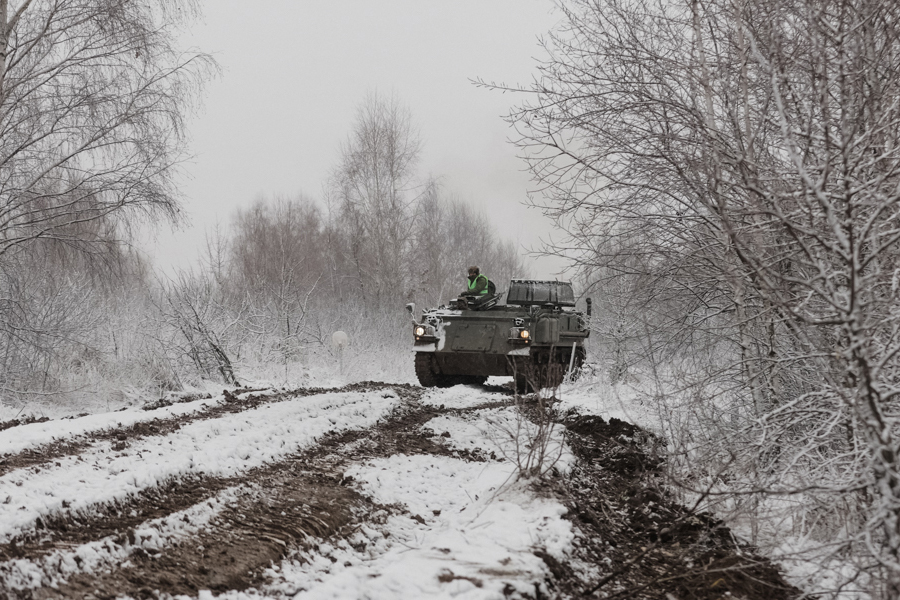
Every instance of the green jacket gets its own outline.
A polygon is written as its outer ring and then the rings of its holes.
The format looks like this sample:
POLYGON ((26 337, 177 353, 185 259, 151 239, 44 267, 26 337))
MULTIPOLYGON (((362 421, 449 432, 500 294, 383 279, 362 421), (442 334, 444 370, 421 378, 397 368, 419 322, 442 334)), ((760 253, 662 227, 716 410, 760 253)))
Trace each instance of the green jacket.
POLYGON ((488 280, 487 276, 483 274, 479 274, 474 280, 467 280, 467 289, 463 295, 471 295, 473 296, 484 295, 488 293, 488 280))

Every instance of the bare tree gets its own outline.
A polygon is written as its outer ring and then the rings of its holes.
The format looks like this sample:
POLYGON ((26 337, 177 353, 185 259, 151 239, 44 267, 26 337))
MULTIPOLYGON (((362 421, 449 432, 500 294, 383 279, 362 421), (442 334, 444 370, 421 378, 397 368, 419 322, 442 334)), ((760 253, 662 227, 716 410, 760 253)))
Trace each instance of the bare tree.
POLYGON ((384 99, 373 92, 359 108, 354 129, 343 149, 340 163, 332 178, 332 185, 343 225, 347 233, 351 260, 355 269, 360 291, 367 301, 379 306, 386 302, 396 302, 405 295, 409 287, 404 266, 407 259, 412 232, 412 205, 418 196, 420 188, 415 178, 415 168, 420 149, 420 142, 412 124, 410 113, 396 98, 384 99))
POLYGON ((172 346, 178 355, 174 359, 187 358, 201 377, 220 380, 227 384, 238 385, 233 359, 235 347, 239 347, 241 338, 242 322, 246 317, 243 310, 234 310, 234 306, 229 306, 221 289, 207 273, 182 272, 165 286, 159 308, 165 324, 175 331, 180 342, 172 346))
POLYGON ((344 281, 352 275, 364 307, 394 307, 414 299, 431 304, 446 300, 462 290, 466 266, 478 262, 501 285, 511 275, 524 275, 516 247, 499 241, 487 217, 464 202, 448 195, 436 179, 418 177, 416 166, 421 145, 411 121, 411 116, 396 98, 384 99, 373 93, 360 106, 354 130, 342 151, 341 160, 330 181, 328 200, 329 205, 328 260, 333 264, 332 285, 340 278, 342 290, 346 289, 344 281))
POLYGON ((116 218, 120 224, 136 216, 177 218, 179 197, 173 181, 176 166, 185 156, 184 118, 199 88, 215 65, 206 54, 180 52, 174 42, 180 26, 196 11, 192 0, 111 0, 100 2, 85 0, 25 0, 11 5, 8 0, 0 0, 0 223, 0 257, 32 240, 54 237, 72 244, 90 244, 69 234, 67 225, 105 218, 116 218))
POLYGON ((310 342, 307 329, 310 310, 320 282, 327 270, 324 228, 319 207, 309 198, 301 196, 293 199, 277 198, 272 203, 259 199, 249 210, 239 210, 234 220, 234 238, 231 244, 231 292, 247 299, 256 309, 254 313, 267 322, 257 324, 280 341, 282 355, 286 360, 310 342))
POLYGON ((498 237, 487 215, 460 199, 444 196, 438 183, 432 183, 428 191, 416 206, 415 228, 408 276, 417 286, 413 297, 431 307, 455 297, 464 289, 466 268, 473 264, 479 265, 496 284, 498 291, 502 291, 511 278, 528 276, 515 244, 498 237))
MULTIPOLYGON (((113 274, 137 265, 119 245, 136 219, 178 219, 180 198, 173 179, 179 164, 186 156, 185 117, 192 109, 201 85, 216 67, 210 57, 198 52, 182 53, 175 42, 180 30, 197 12, 194 0, 0 0, 0 311, 4 316, 0 343, 6 352, 19 352, 24 357, 48 346, 37 341, 65 335, 62 323, 85 307, 72 306, 78 297, 85 303, 91 285, 107 286, 113 274), (42 290, 54 289, 68 279, 78 291, 64 304, 42 300, 42 290), (66 313, 47 319, 46 311, 52 306, 66 313), (46 281, 27 271, 40 264, 46 281)), ((43 352, 46 360, 58 360, 58 354, 43 352)))
POLYGON ((898 462, 898 290, 900 223, 900 46, 898 40, 900 9, 892 3, 842 0, 824 2, 773 0, 750 3, 734 1, 576 0, 563 7, 567 22, 549 41, 550 54, 533 89, 533 99, 511 117, 523 134, 520 145, 548 199, 543 207, 570 235, 565 249, 575 248, 587 278, 603 288, 605 300, 621 315, 614 326, 631 331, 631 345, 656 369, 666 367, 664 392, 692 399, 669 416, 681 458, 696 471, 699 460, 714 482, 703 487, 684 479, 680 483, 707 498, 724 492, 729 503, 755 507, 772 497, 796 496, 804 515, 817 506, 819 532, 840 554, 859 557, 864 585, 887 598, 900 598, 900 466, 898 462), (847 505, 858 518, 846 521, 847 505))
POLYGON ((100 321, 100 315, 88 301, 93 290, 89 280, 82 278, 77 270, 62 270, 20 255, 15 263, 8 261, 0 262, 0 276, 4 285, 3 295, 0 299, 0 397, 8 401, 24 401, 28 391, 44 396, 60 391, 60 376, 64 370, 78 364, 90 354, 95 337, 93 331, 100 321))
POLYGON ((119 243, 115 227, 106 218, 85 222, 68 224, 62 231, 91 245, 92 251, 88 253, 57 238, 40 239, 6 254, 0 262, 0 368, 2 383, 0 398, 16 402, 36 393, 45 399, 70 391, 79 385, 64 381, 69 373, 86 372, 109 356, 116 354, 116 341, 111 346, 97 330, 109 318, 108 309, 116 304, 113 298, 127 294, 128 288, 146 291, 147 265, 138 254, 119 243))

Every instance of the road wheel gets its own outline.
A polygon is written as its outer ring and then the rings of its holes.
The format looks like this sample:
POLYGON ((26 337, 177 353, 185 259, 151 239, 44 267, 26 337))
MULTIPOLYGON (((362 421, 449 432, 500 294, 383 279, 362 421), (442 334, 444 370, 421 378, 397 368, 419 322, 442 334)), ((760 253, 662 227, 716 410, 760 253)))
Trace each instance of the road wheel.
POLYGON ((437 379, 433 367, 433 356, 429 353, 417 352, 415 358, 415 370, 419 383, 424 387, 438 387, 437 379))
POLYGON ((415 359, 415 369, 418 380, 423 387, 436 387, 443 388, 450 387, 458 383, 457 378, 451 375, 442 374, 437 371, 434 358, 431 353, 423 352, 417 352, 415 359))
POLYGON ((540 378, 539 378, 542 388, 556 388, 563 383, 566 372, 566 366, 553 362, 541 366, 540 378))
POLYGON ((558 363, 550 363, 532 364, 527 365, 523 372, 517 372, 515 376, 516 392, 521 393, 537 392, 543 388, 557 388, 563 381, 566 371, 566 367, 558 363))

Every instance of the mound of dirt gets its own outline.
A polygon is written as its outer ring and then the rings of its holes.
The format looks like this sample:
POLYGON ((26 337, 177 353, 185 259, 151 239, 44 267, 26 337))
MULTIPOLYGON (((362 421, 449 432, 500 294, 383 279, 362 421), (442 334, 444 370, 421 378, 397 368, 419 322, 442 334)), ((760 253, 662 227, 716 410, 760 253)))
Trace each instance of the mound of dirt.
POLYGON ((15 427, 29 424, 46 422, 50 420, 48 417, 37 417, 30 415, 26 417, 16 418, 6 421, 0 422, 0 431, 2 431, 15 427))
POLYGON ((777 568, 747 545, 739 544, 721 522, 704 513, 694 513, 674 501, 662 486, 664 458, 660 442, 652 434, 615 418, 607 422, 599 417, 568 414, 561 420, 567 429, 567 438, 578 461, 569 476, 557 480, 550 487, 570 509, 569 518, 582 534, 576 538, 575 555, 579 561, 600 566, 607 574, 592 581, 584 581, 570 571, 550 582, 564 597, 628 598, 651 599, 673 597, 685 600, 723 600, 727 598, 743 598, 747 600, 789 600, 800 596, 802 592, 786 583, 777 568))

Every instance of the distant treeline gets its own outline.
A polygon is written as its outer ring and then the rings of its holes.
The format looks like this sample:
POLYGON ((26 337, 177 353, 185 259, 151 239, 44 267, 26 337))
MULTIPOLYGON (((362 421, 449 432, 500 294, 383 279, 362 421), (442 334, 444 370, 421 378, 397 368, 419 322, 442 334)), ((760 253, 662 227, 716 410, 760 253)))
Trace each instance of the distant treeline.
MULTIPOLYGON (((415 166, 420 148, 407 111, 396 102, 373 95, 364 101, 321 200, 302 195, 259 198, 235 213, 228 227, 210 231, 196 265, 173 276, 158 276, 142 257, 122 241, 130 221, 115 212, 81 220, 66 212, 51 236, 37 235, 0 256, 3 322, 0 337, 3 401, 19 403, 40 398, 75 398, 82 389, 117 388, 172 390, 206 379, 236 384, 245 376, 298 375, 332 355, 331 334, 340 329, 349 332, 353 346, 347 357, 347 367, 400 374, 412 368, 404 358, 410 336, 403 306, 409 301, 429 305, 445 302, 464 290, 466 265, 479 263, 501 288, 510 277, 526 275, 515 245, 498 239, 484 213, 446 194, 435 181, 419 179, 415 166)), ((49 207, 67 203, 84 213, 99 206, 103 193, 75 195, 72 191, 56 194, 49 207)))

